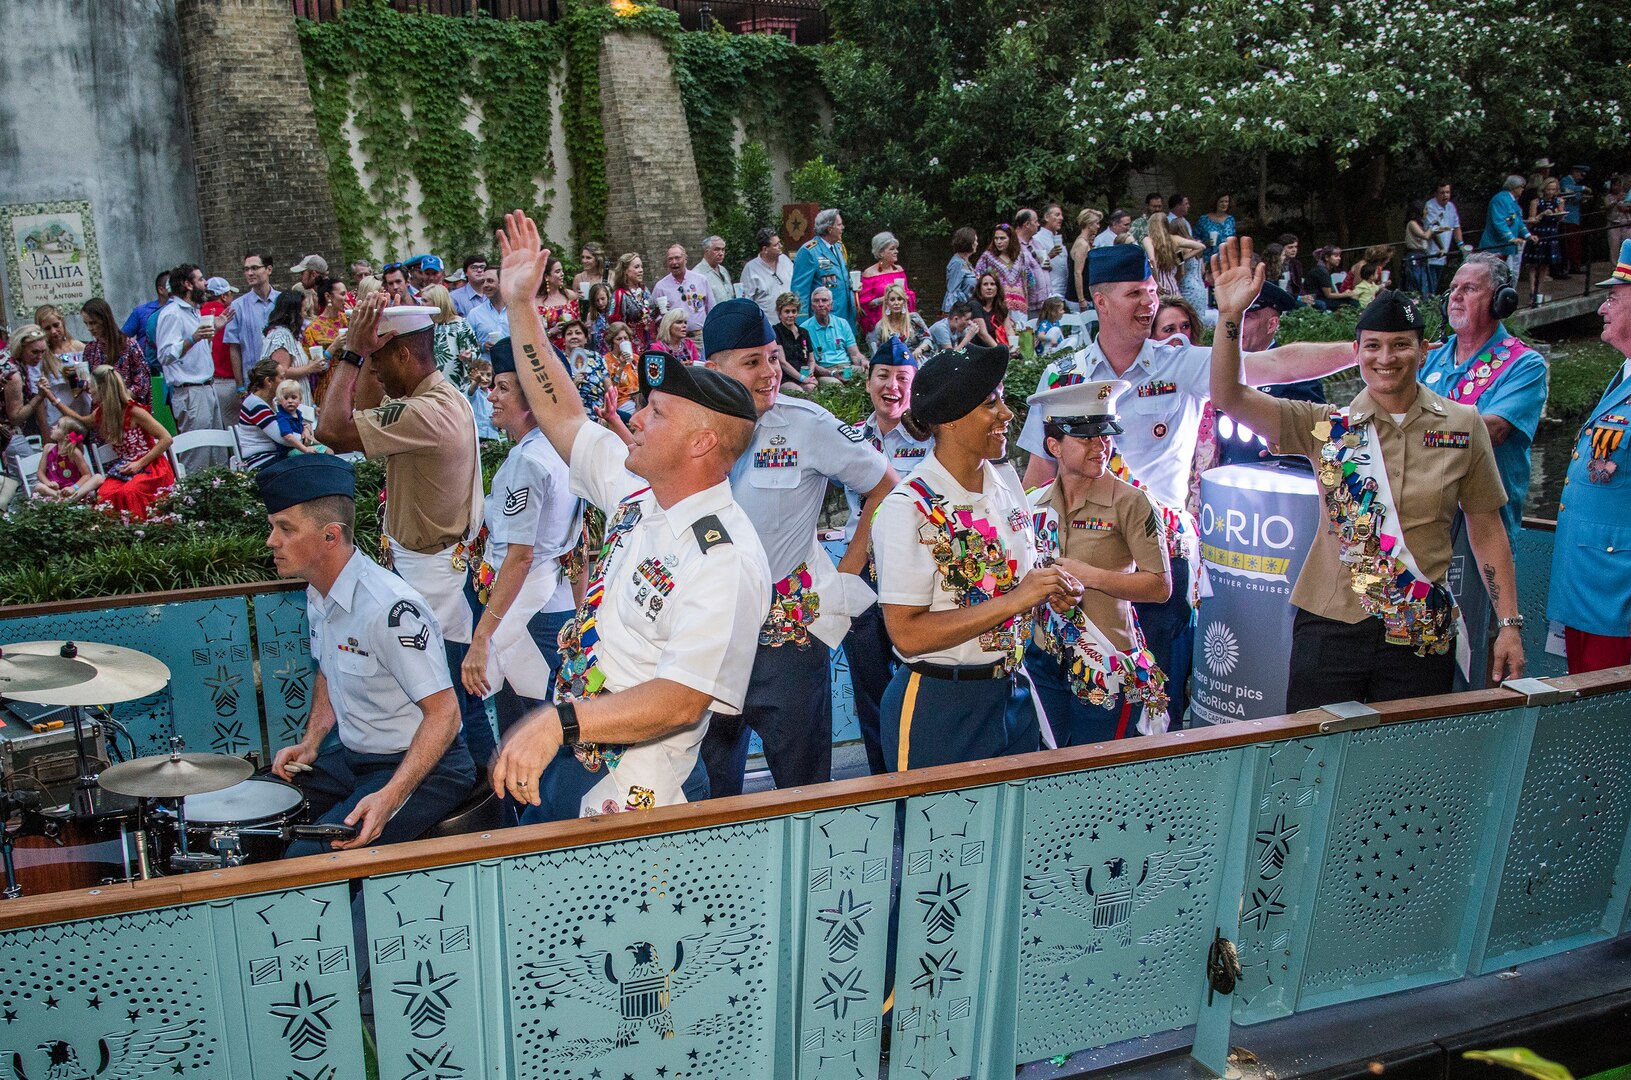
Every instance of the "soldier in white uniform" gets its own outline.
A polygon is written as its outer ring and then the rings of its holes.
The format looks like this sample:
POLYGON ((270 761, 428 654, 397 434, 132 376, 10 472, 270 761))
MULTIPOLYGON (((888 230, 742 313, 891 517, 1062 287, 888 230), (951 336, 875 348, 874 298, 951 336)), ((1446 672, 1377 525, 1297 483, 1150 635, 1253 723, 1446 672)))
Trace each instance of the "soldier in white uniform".
MULTIPOLYGON (((333 842, 335 849, 414 840, 457 807, 470 792, 477 773, 459 732, 459 717, 444 656, 439 625, 427 602, 399 577, 383 569, 354 547, 354 475, 350 463, 328 455, 299 455, 269 465, 256 475, 272 528, 268 542, 280 574, 306 579, 311 652, 319 667, 305 734, 298 744, 280 750, 273 761, 273 774, 301 785, 316 824, 344 823, 358 828, 355 840, 333 842)), ((319 853, 324 845, 302 839, 289 847, 289 856, 319 853)))
POLYGON ((887 764, 896 771, 1033 751, 1039 748, 1039 725, 1028 700, 1014 708, 1014 679, 1038 604, 1056 602, 1066 610, 1081 601, 1082 585, 1058 565, 1039 567, 1030 507, 1013 467, 1006 462, 1009 411, 1001 391, 1009 360, 1007 348, 973 346, 961 351, 943 350, 928 359, 914 382, 907 422, 933 431, 935 448, 913 475, 888 494, 877 515, 875 539, 880 604, 901 663, 883 699, 882 736, 887 764))
POLYGON ((485 554, 473 571, 484 607, 461 671, 465 687, 472 695, 493 696, 500 736, 528 711, 552 700, 554 679, 561 664, 557 636, 576 610, 571 584, 563 570, 561 558, 575 550, 582 529, 582 501, 570 491, 567 466, 538 428, 517 380, 511 342, 505 337, 491 346, 494 386, 487 392, 493 406, 493 422, 515 443, 494 476, 485 514, 489 534, 485 554))
MULTIPOLYGON (((871 359, 866 387, 873 409, 859 429, 902 479, 909 477, 933 449, 933 438, 918 439, 900 420, 910 404, 911 387, 920 361, 897 336, 882 344, 871 359)), ((896 668, 896 659, 880 607, 875 604, 854 617, 843 644, 853 690, 853 701, 870 771, 874 775, 888 771, 880 736, 881 701, 896 668)), ((851 514, 845 530, 846 542, 852 542, 863 516, 862 500, 853 492, 845 491, 851 514)), ((872 590, 877 588, 876 562, 869 556, 863 578, 872 590)))
POLYGON ((831 778, 831 650, 842 644, 853 614, 872 603, 873 592, 859 577, 865 570, 871 515, 899 479, 862 433, 812 402, 780 395, 781 367, 770 355, 776 339, 767 319, 753 301, 734 299, 715 306, 703 330, 708 365, 738 380, 751 392, 759 416, 751 443, 730 474, 734 497, 753 524, 765 548, 774 583, 762 629, 746 706, 740 715, 715 719, 704 742, 703 757, 714 797, 741 794, 750 728, 759 732, 776 787, 787 788, 826 782, 831 778), (835 567, 818 539, 817 528, 829 482, 837 483, 864 503, 851 545, 835 567))
POLYGON ((530 300, 541 282, 546 260, 535 224, 523 214, 513 213, 499 237, 520 383, 541 429, 568 465, 572 490, 608 513, 604 549, 577 616, 561 635, 563 662, 554 705, 531 713, 507 732, 493 772, 494 790, 532 805, 523 820, 614 812, 683 802, 700 796, 697 752, 712 713, 738 713, 745 703, 759 627, 769 603, 769 569, 754 529, 730 495, 729 469, 751 441, 755 416, 752 398, 741 384, 704 367, 691 368, 665 353, 649 353, 641 358, 640 378, 648 403, 630 419, 631 444, 591 421, 530 300), (550 791, 542 796, 537 785, 547 766, 550 791))
MULTIPOLYGON (((1116 436, 1110 467, 1112 474, 1149 492, 1161 508, 1169 549, 1174 591, 1166 602, 1134 604, 1138 620, 1156 661, 1168 677, 1170 727, 1181 728, 1188 698, 1187 683, 1192 651, 1192 605, 1198 594, 1198 537, 1194 519, 1184 510, 1201 417, 1209 397, 1210 348, 1154 343, 1148 335, 1158 304, 1156 284, 1143 249, 1133 244, 1094 249, 1089 255, 1086 277, 1100 320, 1100 334, 1087 349, 1050 364, 1039 379, 1036 393, 1089 380, 1124 380, 1134 385, 1121 410, 1122 434, 1116 436)), ((1315 380, 1354 364, 1351 344, 1303 342, 1245 356, 1246 378, 1253 385, 1315 380)), ((1027 487, 1035 488, 1055 477, 1056 465, 1047 451, 1041 417, 1032 410, 1017 440, 1032 456, 1024 476, 1027 487)))

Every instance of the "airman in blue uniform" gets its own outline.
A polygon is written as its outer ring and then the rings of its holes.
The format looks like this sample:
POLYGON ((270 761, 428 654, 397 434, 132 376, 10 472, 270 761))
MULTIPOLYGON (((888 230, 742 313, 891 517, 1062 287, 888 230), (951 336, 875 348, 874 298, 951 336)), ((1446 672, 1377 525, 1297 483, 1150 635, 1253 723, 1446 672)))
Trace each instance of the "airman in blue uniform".
POLYGON ((816 235, 799 249, 794 259, 791 289, 799 298, 801 314, 812 314, 810 302, 812 292, 820 286, 832 290, 833 302, 832 316, 849 321, 855 337, 859 339, 858 314, 854 295, 850 287, 850 270, 842 238, 844 226, 842 215, 838 210, 829 208, 818 213, 814 223, 816 235))

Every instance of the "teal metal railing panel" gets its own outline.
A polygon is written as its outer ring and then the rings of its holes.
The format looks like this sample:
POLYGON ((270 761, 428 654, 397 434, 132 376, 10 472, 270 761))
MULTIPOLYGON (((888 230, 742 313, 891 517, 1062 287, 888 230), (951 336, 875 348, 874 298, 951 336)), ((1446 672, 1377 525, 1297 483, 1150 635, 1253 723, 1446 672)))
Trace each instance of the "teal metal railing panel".
POLYGON ((256 631, 256 654, 259 665, 265 736, 271 753, 298 742, 303 733, 310 706, 316 666, 311 656, 304 589, 258 594, 251 599, 256 631))
POLYGON ((236 754, 264 750, 255 688, 251 628, 247 597, 240 595, 205 600, 0 619, 0 642, 70 639, 122 646, 148 653, 170 666, 172 681, 169 691, 113 707, 115 716, 130 729, 141 755, 165 751, 171 734, 181 735, 191 750, 236 754))
POLYGON ((1334 736, 1347 741, 1318 874, 1298 1001, 1300 1010, 1457 978, 1467 970, 1483 881, 1496 839, 1495 825, 1522 714, 1513 710, 1445 717, 1334 736))
MULTIPOLYGON (((330 1080, 362 1075, 355 932, 367 944, 381 1077, 769 1076, 821 1080, 876 1075, 888 1024, 891 1078, 1010 1077, 1017 1064, 1196 1024, 1195 1057, 1217 1070, 1226 1057, 1231 1027, 1516 963, 1623 931, 1631 868, 1631 690, 1555 704, 1489 711, 1490 695, 1468 697, 1460 714, 1325 733, 1300 725, 1292 738, 1220 748, 1248 725, 1153 743, 1169 756, 987 781, 967 785, 887 800, 788 810, 699 829, 682 812, 668 833, 597 843, 598 823, 571 835, 580 847, 488 858, 475 836, 464 861, 387 875, 359 867, 360 900, 341 882, 0 933, 0 1064, 27 1078, 97 1073, 100 1060, 161 1064, 155 1075, 330 1080), (1237 942, 1244 973, 1233 995, 1208 991, 1206 957, 1216 933, 1237 942), (1214 746, 1184 753, 1185 738, 1214 746)), ((171 879, 180 897, 200 877, 171 879)))
POLYGON ((362 1076, 361 1022, 351 952, 351 920, 344 884, 32 928, 0 936, 0 1053, 17 1080, 176 1075, 244 1080, 333 1079, 362 1076))
POLYGON ((1536 711, 1520 789, 1511 823, 1504 832, 1504 855, 1497 867, 1499 886, 1478 971, 1489 971, 1560 951, 1619 932, 1625 898, 1614 894, 1627 873, 1623 841, 1631 824, 1631 741, 1616 733, 1626 703, 1619 697, 1600 697, 1564 703, 1536 711))
POLYGON ((1222 865, 1235 831, 1231 820, 1244 751, 1228 750, 1052 777, 1027 784, 1022 928, 1020 946, 1019 1059, 1035 1060, 1195 1022, 1201 995, 1195 972, 1203 970, 1217 920, 1222 865))
POLYGON ((1561 676, 1567 673, 1564 657, 1546 652, 1549 623, 1546 612, 1555 536, 1551 529, 1520 529, 1514 553, 1520 612, 1526 617, 1523 635, 1527 676, 1539 678, 1561 676))

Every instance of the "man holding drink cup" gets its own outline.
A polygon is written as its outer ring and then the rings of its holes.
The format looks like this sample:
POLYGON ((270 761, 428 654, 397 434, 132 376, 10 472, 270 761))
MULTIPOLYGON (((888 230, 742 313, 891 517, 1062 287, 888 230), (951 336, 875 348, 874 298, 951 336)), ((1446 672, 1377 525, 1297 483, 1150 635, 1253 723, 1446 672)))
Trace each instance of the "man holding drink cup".
MULTIPOLYGON (((197 430, 225 429, 220 406, 212 384, 215 371, 211 346, 216 330, 215 316, 205 317, 198 311, 207 294, 203 271, 194 264, 182 264, 170 273, 170 300, 158 315, 155 337, 159 362, 170 397, 170 406, 179 433, 197 430)), ((200 447, 177 456, 186 472, 228 463, 228 452, 222 447, 200 447)))

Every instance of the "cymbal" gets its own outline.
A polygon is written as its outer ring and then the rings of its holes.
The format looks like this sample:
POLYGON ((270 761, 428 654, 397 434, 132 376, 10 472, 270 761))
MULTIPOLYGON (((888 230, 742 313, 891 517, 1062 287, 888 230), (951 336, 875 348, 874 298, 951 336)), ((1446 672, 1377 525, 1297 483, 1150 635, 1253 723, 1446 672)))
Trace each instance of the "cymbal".
MULTIPOLYGON (((16 700, 38 704, 65 706, 107 705, 146 697, 163 690, 170 680, 170 670, 164 663, 145 653, 132 649, 95 642, 76 642, 78 663, 90 666, 95 676, 87 681, 46 689, 17 691, 0 688, 0 695, 16 700)), ((0 646, 7 659, 31 656, 61 659, 60 651, 64 641, 31 641, 0 646)))
POLYGON ((105 790, 128 796, 154 798, 175 798, 215 791, 230 787, 251 776, 254 770, 248 761, 227 755, 187 753, 174 755, 158 755, 134 759, 111 766, 100 774, 98 783, 105 790))
POLYGON ((90 682, 96 676, 96 668, 77 660, 65 659, 57 655, 24 654, 0 656, 0 697, 21 699, 23 694, 56 690, 90 682))

